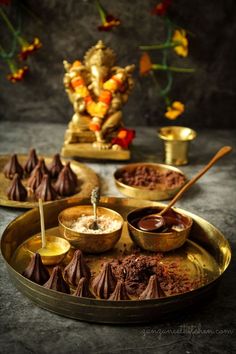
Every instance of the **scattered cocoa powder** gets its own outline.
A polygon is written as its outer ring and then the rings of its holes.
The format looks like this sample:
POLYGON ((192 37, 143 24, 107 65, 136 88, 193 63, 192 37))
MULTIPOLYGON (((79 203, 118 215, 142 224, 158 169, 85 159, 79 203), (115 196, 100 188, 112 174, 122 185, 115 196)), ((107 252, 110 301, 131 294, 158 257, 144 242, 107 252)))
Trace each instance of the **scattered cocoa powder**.
POLYGON ((147 285, 151 275, 156 274, 162 290, 163 290, 166 296, 174 295, 186 292, 194 289, 200 285, 200 280, 192 280, 188 271, 183 271, 177 261, 168 263, 162 262, 164 256, 161 252, 154 255, 140 255, 134 254, 118 259, 112 259, 111 264, 112 270, 117 280, 125 281, 126 288, 129 294, 138 297, 143 292, 147 285))

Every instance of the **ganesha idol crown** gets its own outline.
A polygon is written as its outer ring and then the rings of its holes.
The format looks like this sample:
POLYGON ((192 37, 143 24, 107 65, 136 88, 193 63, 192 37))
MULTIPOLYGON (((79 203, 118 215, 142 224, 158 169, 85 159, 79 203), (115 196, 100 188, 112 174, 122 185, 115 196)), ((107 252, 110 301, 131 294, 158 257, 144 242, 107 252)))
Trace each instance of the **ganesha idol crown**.
POLYGON ((129 145, 134 137, 134 131, 125 128, 122 119, 122 107, 128 100, 129 95, 134 85, 132 74, 134 70, 134 65, 130 65, 123 67, 115 66, 116 58, 115 52, 111 48, 107 48, 102 41, 98 41, 98 43, 87 51, 84 57, 83 61, 77 60, 72 63, 64 61, 65 72, 64 81, 64 85, 70 101, 74 109, 74 114, 66 132, 64 146, 62 151, 62 155, 67 156, 75 155, 83 157, 94 157, 113 158, 118 153, 121 158, 125 159, 130 154, 124 153, 122 156, 122 151, 128 151, 129 145), (103 150, 110 150, 107 153, 103 150), (100 153, 101 149, 104 152, 100 153))

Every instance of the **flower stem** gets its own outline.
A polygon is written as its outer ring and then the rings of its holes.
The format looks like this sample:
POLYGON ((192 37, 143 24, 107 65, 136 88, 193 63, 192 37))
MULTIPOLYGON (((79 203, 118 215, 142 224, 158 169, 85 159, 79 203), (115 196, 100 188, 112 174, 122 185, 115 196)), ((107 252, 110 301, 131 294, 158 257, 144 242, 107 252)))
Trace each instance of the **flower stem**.
POLYGON ((186 73, 190 72, 194 72, 196 70, 193 68, 181 68, 177 67, 158 64, 152 64, 152 70, 158 70, 167 71, 180 72, 184 72, 182 73, 186 72, 186 73))
POLYGON ((6 60, 5 61, 8 65, 11 72, 14 73, 16 70, 16 66, 14 62, 11 58, 9 58, 6 52, 2 46, 1 45, 0 43, 0 52, 2 59, 6 60))
POLYGON ((2 9, 1 7, 0 9, 0 14, 2 18, 5 22, 9 30, 15 35, 16 35, 16 31, 15 29, 9 20, 7 16, 3 10, 2 9))
POLYGON ((102 22, 102 24, 106 23, 106 15, 105 11, 102 6, 98 0, 96 0, 96 5, 102 22))
MULTIPOLYGON (((160 94, 165 100, 165 98, 170 91, 172 86, 173 80, 173 78, 172 71, 168 70, 169 71, 166 71, 167 82, 165 87, 164 88, 160 90, 160 94)), ((165 43, 167 45, 171 43, 173 43, 172 38, 172 34, 173 30, 172 25, 168 17, 166 17, 165 20, 165 26, 167 34, 166 40, 165 43)), ((162 61, 162 65, 167 66, 167 61, 169 52, 167 47, 166 49, 163 50, 162 61)))
POLYGON ((138 47, 142 50, 158 50, 172 48, 179 45, 180 44, 182 44, 178 41, 176 41, 172 42, 168 43, 168 42, 161 44, 148 45, 140 46, 138 47))
POLYGON ((21 37, 20 37, 18 33, 15 29, 5 13, 1 8, 0 6, 0 15, 6 24, 11 33, 17 38, 17 40, 22 47, 24 45, 28 43, 21 37))

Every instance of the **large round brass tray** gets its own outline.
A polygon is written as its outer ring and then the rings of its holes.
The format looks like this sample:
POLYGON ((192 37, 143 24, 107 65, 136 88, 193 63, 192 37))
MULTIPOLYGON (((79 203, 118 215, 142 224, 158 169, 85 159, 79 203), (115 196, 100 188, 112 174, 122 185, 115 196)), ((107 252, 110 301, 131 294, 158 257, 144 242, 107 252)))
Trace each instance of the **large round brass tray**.
MULTIPOLYGON (((83 198, 89 197, 93 188, 99 185, 99 181, 98 177, 94 171, 90 168, 84 164, 71 160, 70 166, 77 175, 78 181, 78 185, 76 193, 72 196, 83 198)), ((34 197, 28 198, 25 202, 10 200, 8 198, 6 192, 11 183, 11 180, 7 179, 2 172, 5 165, 9 160, 11 156, 9 155, 0 155, 0 205, 5 206, 17 208, 25 208, 27 209, 36 207, 39 203, 32 198, 34 197)), ((27 159, 27 155, 18 155, 18 160, 22 166, 27 159)), ((44 157, 46 164, 50 163, 53 157, 44 157)), ((27 179, 21 180, 26 187, 27 184, 27 179)), ((62 163, 65 164, 66 160, 61 159, 62 163)), ((50 201, 46 203, 51 203, 50 201)))
MULTIPOLYGON (((24 241, 40 231, 39 211, 35 208, 18 217, 9 224, 3 234, 1 242, 1 249, 11 279, 19 290, 41 307, 64 316, 87 321, 105 323, 137 323, 153 321, 168 313, 178 311, 188 306, 193 306, 196 302, 200 301, 212 292, 228 266, 231 258, 230 245, 221 232, 205 220, 191 213, 183 211, 193 218, 193 226, 189 240, 180 248, 165 255, 165 259, 180 259, 184 267, 189 269, 192 275, 200 281, 198 287, 193 290, 177 295, 164 297, 160 299, 150 300, 111 301, 76 297, 44 288, 32 282, 20 274, 28 261, 22 249, 24 241)), ((70 198, 45 205, 45 222, 47 230, 51 229, 58 234, 58 215, 60 211, 68 207, 89 203, 89 199, 82 199, 70 198)), ((128 212, 135 208, 149 206, 160 206, 160 203, 155 202, 118 198, 102 197, 100 205, 114 209, 122 215, 125 219, 128 212)), ((119 242, 113 250, 97 256, 90 254, 92 268, 96 268, 99 259, 116 258, 120 253, 124 246, 129 248, 133 243, 128 235, 126 225, 124 225, 123 233, 119 242)))

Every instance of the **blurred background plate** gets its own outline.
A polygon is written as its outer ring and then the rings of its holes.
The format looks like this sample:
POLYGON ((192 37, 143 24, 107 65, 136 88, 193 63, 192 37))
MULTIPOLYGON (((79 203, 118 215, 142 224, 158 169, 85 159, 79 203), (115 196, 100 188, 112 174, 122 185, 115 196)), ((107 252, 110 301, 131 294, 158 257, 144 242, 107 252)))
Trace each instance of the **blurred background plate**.
MULTIPOLYGON (((64 164, 69 161, 71 162, 70 165, 72 169, 76 174, 78 179, 78 185, 76 193, 70 197, 78 197, 82 198, 89 197, 93 188, 99 185, 99 179, 95 172, 90 168, 84 164, 78 162, 73 160, 67 160, 61 159, 62 163, 64 164)), ((7 189, 11 184, 12 180, 6 178, 3 173, 3 169, 6 164, 10 159, 11 155, 0 155, 0 205, 9 207, 20 208, 33 208, 38 206, 38 202, 33 199, 33 197, 29 198, 28 200, 23 202, 19 201, 9 200, 7 196, 7 189)), ((25 162, 29 155, 17 155, 19 163, 23 166, 25 162)), ((53 157, 38 156, 44 158, 46 165, 50 164, 53 157)), ((28 178, 24 178, 22 182, 26 187, 28 178)), ((51 202, 44 202, 44 204, 51 203, 51 202)))

